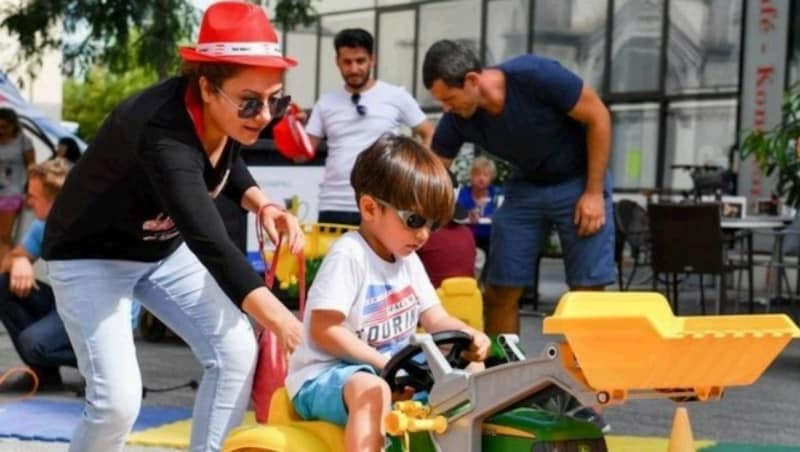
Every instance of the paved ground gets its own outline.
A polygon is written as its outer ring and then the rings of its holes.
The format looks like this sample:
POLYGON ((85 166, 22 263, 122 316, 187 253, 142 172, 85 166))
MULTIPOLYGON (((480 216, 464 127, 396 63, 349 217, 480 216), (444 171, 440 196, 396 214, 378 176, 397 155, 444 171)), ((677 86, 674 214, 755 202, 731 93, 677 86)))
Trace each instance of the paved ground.
MULTIPOLYGON (((800 416, 800 344, 800 340, 793 342, 754 386, 743 388, 731 388, 722 401, 703 404, 688 404, 695 438, 748 443, 800 445, 800 429, 797 424, 800 416)), ((140 340, 137 345, 145 385, 154 388, 177 385, 200 376, 201 370, 188 349, 177 341, 153 344, 140 340)), ((668 436, 675 404, 664 400, 632 400, 624 405, 608 409, 604 414, 613 427, 613 434, 668 436)), ((522 337, 524 350, 529 354, 535 354, 542 350, 545 344, 559 338, 541 336, 541 316, 534 314, 527 305, 524 310, 522 337)), ((546 262, 542 274, 543 283, 540 289, 542 296, 541 311, 550 312, 564 287, 561 283, 561 263, 546 262)), ((187 388, 165 393, 150 393, 143 402, 149 405, 191 407, 194 393, 187 388)), ((66 450, 66 444, 27 442, 0 440, 0 451, 32 451, 53 452, 66 450)), ((5 369, 18 363, 7 335, 0 330, 0 369, 5 369)), ((686 314, 697 311, 696 296, 691 292, 682 296, 682 313, 686 314)), ((77 372, 66 368, 62 373, 67 382, 79 382, 77 372)), ((128 451, 154 452, 168 449, 130 447, 128 451)), ((76 399, 71 393, 59 393, 52 397, 76 399)))

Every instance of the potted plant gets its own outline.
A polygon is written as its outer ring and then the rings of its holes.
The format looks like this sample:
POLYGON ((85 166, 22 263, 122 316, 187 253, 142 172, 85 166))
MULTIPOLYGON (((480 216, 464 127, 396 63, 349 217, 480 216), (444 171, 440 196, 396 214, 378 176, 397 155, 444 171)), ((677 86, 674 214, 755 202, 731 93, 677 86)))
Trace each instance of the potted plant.
POLYGON ((782 106, 784 121, 771 129, 766 131, 750 131, 744 138, 740 146, 740 157, 745 159, 752 155, 762 172, 768 177, 777 172, 776 195, 785 199, 785 204, 794 208, 800 208, 800 82, 793 85, 787 92, 782 106))

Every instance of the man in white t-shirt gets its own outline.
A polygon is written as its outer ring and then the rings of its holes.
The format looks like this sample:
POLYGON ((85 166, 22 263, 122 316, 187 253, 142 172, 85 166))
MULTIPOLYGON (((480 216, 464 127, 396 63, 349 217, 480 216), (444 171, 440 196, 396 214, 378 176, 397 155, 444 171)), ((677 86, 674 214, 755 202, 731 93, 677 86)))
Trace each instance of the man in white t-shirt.
POLYGON ((403 125, 410 127, 426 146, 430 145, 434 129, 415 100, 404 88, 374 79, 371 74, 375 63, 372 34, 362 29, 344 29, 335 36, 336 62, 345 83, 341 89, 324 94, 316 103, 306 126, 306 130, 315 149, 322 138, 327 138, 328 151, 323 182, 320 186, 318 222, 359 225, 360 220, 354 192, 350 184, 350 174, 357 156, 371 145, 384 133, 397 131, 403 125))

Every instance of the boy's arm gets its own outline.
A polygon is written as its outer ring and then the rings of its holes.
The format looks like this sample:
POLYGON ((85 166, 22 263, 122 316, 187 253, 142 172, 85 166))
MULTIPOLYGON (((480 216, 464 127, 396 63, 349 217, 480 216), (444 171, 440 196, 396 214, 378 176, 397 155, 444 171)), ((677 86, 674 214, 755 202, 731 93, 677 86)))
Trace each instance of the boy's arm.
POLYGON ((469 351, 465 353, 465 358, 471 361, 481 361, 485 360, 488 354, 491 343, 488 337, 484 333, 469 326, 460 320, 448 314, 442 306, 437 304, 425 310, 420 317, 420 323, 426 331, 432 333, 449 330, 460 330, 472 335, 473 341, 469 351))
POLYGON ((333 310, 317 310, 310 311, 310 332, 312 340, 316 346, 327 353, 349 362, 358 363, 364 363, 370 365, 380 372, 389 360, 375 349, 359 339, 343 325, 346 316, 341 312, 333 310))

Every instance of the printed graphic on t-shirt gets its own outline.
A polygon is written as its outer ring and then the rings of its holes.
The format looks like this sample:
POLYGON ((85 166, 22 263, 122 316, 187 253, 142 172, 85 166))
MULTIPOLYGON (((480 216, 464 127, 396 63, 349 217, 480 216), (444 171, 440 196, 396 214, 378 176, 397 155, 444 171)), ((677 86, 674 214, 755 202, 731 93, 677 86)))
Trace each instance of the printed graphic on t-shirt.
POLYGON ((156 218, 143 222, 142 227, 143 235, 142 239, 146 241, 157 240, 168 240, 174 238, 179 233, 172 219, 163 213, 160 213, 156 218))
POLYGON ((406 345, 410 336, 416 329, 418 318, 418 299, 412 287, 408 285, 400 288, 385 284, 376 285, 372 284, 367 287, 367 299, 362 308, 361 314, 363 327, 358 333, 360 338, 387 356, 391 356, 406 345))
POLYGON ((13 170, 11 166, 6 166, 6 162, 0 160, 0 189, 4 188, 10 184, 12 179, 13 170))

